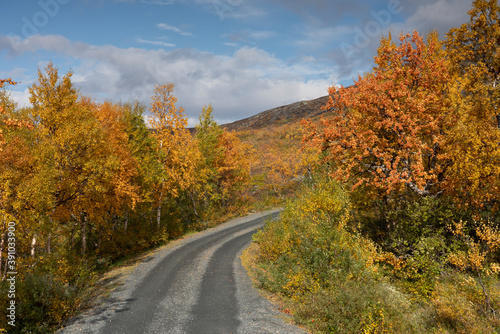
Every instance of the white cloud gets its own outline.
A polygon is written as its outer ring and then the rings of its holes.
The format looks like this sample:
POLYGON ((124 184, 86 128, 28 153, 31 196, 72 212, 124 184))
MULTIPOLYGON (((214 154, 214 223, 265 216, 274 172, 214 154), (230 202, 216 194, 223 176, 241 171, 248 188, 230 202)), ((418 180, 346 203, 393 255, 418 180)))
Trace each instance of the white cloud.
POLYGON ((157 24, 157 27, 163 30, 165 30, 172 31, 184 36, 193 36, 193 34, 188 32, 183 31, 180 29, 176 27, 164 23, 161 23, 157 24))
POLYGON ((26 90, 20 91, 12 91, 10 92, 12 100, 16 102, 17 103, 19 107, 23 107, 31 105, 30 101, 29 100, 29 96, 30 96, 28 88, 24 89, 26 90))
POLYGON ((235 32, 223 35, 221 36, 227 38, 233 42, 241 42, 253 45, 255 45, 256 41, 260 41, 272 38, 272 37, 276 36, 276 33, 272 31, 266 31, 252 30, 246 29, 235 32))
POLYGON ((259 40, 266 39, 273 37, 275 34, 274 32, 270 31, 250 31, 249 33, 249 37, 253 39, 259 40))
POLYGON ((410 29, 415 29, 422 33, 426 33, 433 29, 437 29, 442 34, 446 33, 451 27, 458 26, 468 21, 469 17, 467 12, 471 7, 470 1, 456 0, 438 0, 431 3, 420 5, 408 18, 405 23, 406 31, 410 29))
POLYGON ((154 5, 171 5, 175 3, 175 1, 173 0, 141 0, 142 4, 143 3, 154 5))
POLYGON ((173 47, 177 46, 175 44, 159 41, 155 41, 145 40, 140 38, 136 38, 135 41, 139 43, 145 44, 149 44, 157 46, 169 47, 173 47))
POLYGON ((227 19, 240 20, 248 20, 261 19, 267 17, 268 13, 258 2, 239 0, 194 0, 195 3, 203 5, 208 12, 214 15, 217 15, 222 22, 227 19))
MULTIPOLYGON (((176 86, 174 94, 178 97, 178 104, 184 107, 189 118, 196 119, 201 111, 202 106, 211 103, 214 108, 214 117, 218 120, 235 120, 250 116, 264 110, 300 100, 315 98, 326 94, 327 87, 336 81, 333 68, 315 68, 308 64, 299 65, 289 64, 260 49, 245 47, 237 49, 232 56, 225 56, 189 49, 178 49, 170 51, 132 48, 124 49, 109 45, 97 46, 79 42, 73 42, 61 36, 54 35, 44 36, 37 35, 24 40, 16 39, 14 45, 4 43, 6 38, 0 35, 0 50, 7 49, 18 54, 41 51, 72 59, 75 84, 83 94, 100 99, 106 99, 126 101, 135 98, 147 103, 154 90, 154 85, 172 81, 176 86), (309 73, 316 74, 315 78, 325 79, 308 80, 309 73)), ((17 93, 16 101, 24 98, 21 93, 17 93)))
POLYGON ((347 35, 352 35, 354 32, 353 27, 343 25, 337 26, 325 27, 323 24, 319 27, 310 25, 303 28, 303 38, 296 41, 296 44, 301 47, 313 48, 315 49, 320 48, 324 48, 325 46, 343 39, 347 35))

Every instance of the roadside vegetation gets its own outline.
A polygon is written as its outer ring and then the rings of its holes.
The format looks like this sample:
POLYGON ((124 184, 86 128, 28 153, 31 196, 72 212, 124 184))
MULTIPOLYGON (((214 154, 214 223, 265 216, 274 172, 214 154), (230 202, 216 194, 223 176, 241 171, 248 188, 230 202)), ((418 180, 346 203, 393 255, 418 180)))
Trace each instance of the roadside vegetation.
POLYGON ((357 79, 353 87, 329 88, 330 100, 325 108, 333 110, 327 119, 317 122, 303 122, 304 147, 320 151, 313 173, 307 175, 299 197, 287 203, 281 220, 268 223, 254 238, 254 244, 245 254, 246 263, 258 286, 277 295, 285 311, 292 314, 296 322, 318 333, 500 333, 500 112, 500 8, 496 0, 474 0, 470 12, 471 21, 449 31, 443 41, 435 31, 422 38, 417 32, 394 39, 392 35, 382 38, 373 70, 357 79))

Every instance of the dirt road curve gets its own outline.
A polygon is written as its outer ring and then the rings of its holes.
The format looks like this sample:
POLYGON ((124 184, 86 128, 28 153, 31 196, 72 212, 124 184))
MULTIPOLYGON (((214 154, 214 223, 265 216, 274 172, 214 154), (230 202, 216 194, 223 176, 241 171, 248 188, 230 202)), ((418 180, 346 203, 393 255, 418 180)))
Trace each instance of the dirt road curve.
POLYGON ((98 334, 142 334, 170 333, 189 334, 212 334, 307 333, 301 329, 288 324, 281 313, 266 299, 260 296, 252 287, 249 279, 239 259, 240 252, 251 242, 251 237, 266 220, 277 216, 279 212, 275 210, 236 219, 228 222, 213 229, 202 232, 171 244, 144 259, 136 266, 127 272, 119 274, 118 284, 107 298, 103 298, 93 309, 69 322, 58 334, 74 334, 79 333, 98 334))

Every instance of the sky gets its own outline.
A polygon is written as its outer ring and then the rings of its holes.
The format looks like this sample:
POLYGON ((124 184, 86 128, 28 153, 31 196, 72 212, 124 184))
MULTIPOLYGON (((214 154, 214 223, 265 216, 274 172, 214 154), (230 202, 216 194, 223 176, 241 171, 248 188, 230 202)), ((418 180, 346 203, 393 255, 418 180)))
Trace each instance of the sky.
POLYGON ((174 94, 185 111, 191 127, 196 123, 203 106, 212 104, 214 118, 221 124, 245 118, 268 109, 295 102, 324 96, 331 85, 351 85, 357 77, 373 68, 373 61, 381 36, 389 34, 411 33, 414 29, 424 34, 436 28, 443 36, 451 28, 467 22, 472 0, 176 0, 0 0, 0 78, 11 78, 20 84, 10 87, 12 98, 21 106, 29 106, 29 87, 36 82, 38 69, 43 70, 50 60, 58 67, 61 76, 72 70, 74 84, 82 94, 100 101, 124 102, 138 100, 148 105, 156 85, 171 82, 175 84, 174 94))

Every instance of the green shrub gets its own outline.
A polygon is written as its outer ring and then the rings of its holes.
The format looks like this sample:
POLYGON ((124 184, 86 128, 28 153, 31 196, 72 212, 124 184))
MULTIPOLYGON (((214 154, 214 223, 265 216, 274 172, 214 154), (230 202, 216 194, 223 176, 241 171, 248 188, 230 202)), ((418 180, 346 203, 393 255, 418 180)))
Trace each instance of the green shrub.
MULTIPOLYGON (((59 254, 39 256, 37 262, 30 265, 25 264, 17 270, 20 274, 16 275, 16 327, 8 326, 4 312, 1 313, 0 328, 8 328, 8 333, 50 333, 65 320, 74 314, 88 302, 87 288, 91 285, 94 279, 93 267, 85 260, 80 257, 64 256, 59 254)), ((4 279, 0 284, 0 307, 5 310, 9 302, 7 291, 9 283, 4 279)))
MULTIPOLYGON (((432 304, 435 311, 434 326, 444 333, 496 333, 500 332, 500 319, 499 315, 493 312, 487 312, 484 308, 484 296, 482 288, 477 279, 469 275, 452 271, 440 279, 436 284, 436 288, 432 296, 432 304)), ((498 277, 490 276, 485 279, 490 291, 490 302, 493 308, 498 310, 500 306, 500 284, 498 277)))
POLYGON ((410 304, 405 297, 380 276, 377 265, 378 253, 374 244, 359 234, 346 229, 349 219, 349 201, 341 186, 337 183, 327 179, 314 182, 304 189, 301 197, 288 203, 280 220, 269 222, 254 238, 260 249, 256 270, 258 282, 262 288, 282 296, 297 321, 319 332, 332 333, 375 333, 410 332, 418 326, 401 317, 402 312, 410 313, 410 304))
POLYGON ((392 271, 399 280, 399 284, 404 287, 406 291, 414 295, 414 297, 422 297, 426 298, 430 296, 434 290, 434 286, 437 279, 443 271, 446 263, 446 255, 449 249, 446 240, 439 234, 433 237, 423 237, 413 246, 413 250, 410 255, 402 263, 399 269, 392 271))
MULTIPOLYGON (((86 285, 82 282, 78 282, 74 284, 69 284, 50 273, 42 273, 37 271, 25 273, 22 277, 18 276, 16 280, 16 324, 15 328, 4 323, 1 328, 8 328, 8 333, 37 333, 44 334, 52 332, 62 321, 75 313, 84 303, 82 292, 86 285)), ((0 303, 3 308, 8 303, 6 290, 7 286, 6 281, 2 281, 0 285, 1 293, 0 303)), ((6 320, 2 318, 2 322, 6 320)))

